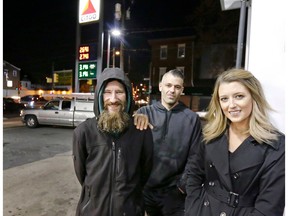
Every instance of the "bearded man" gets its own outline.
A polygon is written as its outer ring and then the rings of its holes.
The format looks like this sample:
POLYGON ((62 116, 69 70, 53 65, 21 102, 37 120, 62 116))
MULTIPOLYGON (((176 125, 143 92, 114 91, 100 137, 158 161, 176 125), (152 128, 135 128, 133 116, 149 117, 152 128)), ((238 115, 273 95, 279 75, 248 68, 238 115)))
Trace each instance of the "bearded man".
POLYGON ((82 187, 82 191, 76 212, 76 216, 124 216, 144 216, 144 208, 142 192, 145 184, 150 174, 152 168, 153 152, 153 142, 151 130, 149 128, 145 130, 138 130, 134 124, 132 115, 132 101, 133 103, 131 83, 128 78, 122 70, 118 68, 106 68, 99 76, 97 82, 97 87, 95 92, 94 109, 95 117, 87 120, 81 124, 74 130, 73 137, 73 149, 74 167, 76 175, 82 187))

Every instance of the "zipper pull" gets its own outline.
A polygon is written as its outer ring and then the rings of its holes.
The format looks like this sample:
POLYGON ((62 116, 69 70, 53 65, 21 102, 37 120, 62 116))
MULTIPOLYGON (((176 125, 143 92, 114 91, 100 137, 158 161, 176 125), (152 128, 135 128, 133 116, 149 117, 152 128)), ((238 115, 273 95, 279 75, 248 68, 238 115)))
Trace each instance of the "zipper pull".
POLYGON ((115 144, 113 140, 112 143, 112 150, 115 151, 115 144))
POLYGON ((121 148, 119 148, 118 150, 118 154, 117 157, 119 163, 120 161, 122 156, 121 155, 121 148))
POLYGON ((119 148, 118 151, 118 159, 122 158, 121 157, 121 148, 119 148))
POLYGON ((119 175, 120 171, 121 157, 121 148, 118 149, 117 162, 117 172, 119 175))

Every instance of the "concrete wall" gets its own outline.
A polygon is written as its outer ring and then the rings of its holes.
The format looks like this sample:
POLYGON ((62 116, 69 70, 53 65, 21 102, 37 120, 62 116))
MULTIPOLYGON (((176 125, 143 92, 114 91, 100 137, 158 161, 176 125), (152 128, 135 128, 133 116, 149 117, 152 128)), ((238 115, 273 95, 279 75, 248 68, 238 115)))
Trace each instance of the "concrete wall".
POLYGON ((246 64, 245 68, 252 72, 260 81, 262 83, 267 100, 275 111, 270 113, 273 124, 283 132, 285 131, 285 119, 287 120, 287 114, 285 118, 285 102, 287 99, 286 93, 287 79, 288 60, 287 49, 287 41, 288 37, 287 30, 288 26, 287 17, 287 4, 285 8, 285 3, 288 0, 279 0, 275 1, 265 0, 254 0, 252 3, 249 15, 248 24, 249 25, 247 38, 248 40, 246 58, 246 64))

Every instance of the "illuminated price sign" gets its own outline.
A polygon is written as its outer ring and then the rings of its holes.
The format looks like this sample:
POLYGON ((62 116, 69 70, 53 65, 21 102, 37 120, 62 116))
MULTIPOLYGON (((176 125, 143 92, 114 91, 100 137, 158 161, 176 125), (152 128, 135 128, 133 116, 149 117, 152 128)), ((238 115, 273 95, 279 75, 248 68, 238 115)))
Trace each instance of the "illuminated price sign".
POLYGON ((89 54, 90 47, 88 46, 80 46, 79 51, 79 59, 80 61, 85 60, 89 60, 90 58, 90 52, 89 54))
POLYGON ((79 80, 82 79, 92 79, 96 78, 97 72, 97 63, 95 60, 94 62, 90 62, 80 63, 78 65, 78 76, 79 80))
POLYGON ((78 54, 79 58, 78 56, 79 61, 83 61, 96 60, 96 44, 91 44, 87 45, 81 45, 79 48, 78 54))

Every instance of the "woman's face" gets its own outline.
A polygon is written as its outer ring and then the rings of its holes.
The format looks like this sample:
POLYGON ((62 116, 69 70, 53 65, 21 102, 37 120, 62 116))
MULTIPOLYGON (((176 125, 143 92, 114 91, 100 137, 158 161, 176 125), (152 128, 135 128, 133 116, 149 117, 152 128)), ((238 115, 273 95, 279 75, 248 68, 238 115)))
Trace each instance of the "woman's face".
POLYGON ((218 90, 220 106, 224 114, 231 122, 231 124, 238 124, 246 127, 249 125, 249 121, 250 115, 252 111, 253 105, 253 100, 251 95, 247 88, 242 84, 242 83, 234 81, 236 82, 229 82, 221 83, 218 90))

